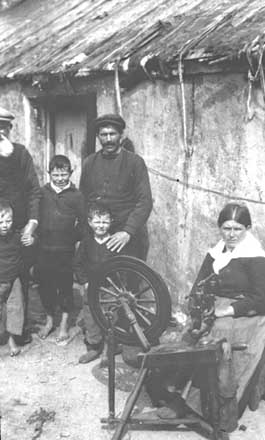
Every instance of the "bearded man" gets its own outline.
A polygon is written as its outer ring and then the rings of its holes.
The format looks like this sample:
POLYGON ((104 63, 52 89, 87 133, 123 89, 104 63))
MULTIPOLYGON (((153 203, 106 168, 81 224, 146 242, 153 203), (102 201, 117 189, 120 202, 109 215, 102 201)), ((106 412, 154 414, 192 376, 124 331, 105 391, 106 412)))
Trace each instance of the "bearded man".
MULTIPOLYGON (((14 213, 14 228, 21 231, 21 241, 25 244, 29 242, 38 224, 39 203, 41 195, 39 183, 31 155, 23 145, 16 143, 12 143, 9 139, 12 123, 14 116, 10 111, 0 107, 0 197, 7 199, 11 203, 14 213)), ((29 268, 30 264, 28 255, 26 254, 24 259, 25 267, 24 285, 25 307, 25 318, 27 312, 28 294, 29 268)), ((24 331, 22 336, 16 341, 20 345, 31 342, 32 339, 30 334, 24 331)))

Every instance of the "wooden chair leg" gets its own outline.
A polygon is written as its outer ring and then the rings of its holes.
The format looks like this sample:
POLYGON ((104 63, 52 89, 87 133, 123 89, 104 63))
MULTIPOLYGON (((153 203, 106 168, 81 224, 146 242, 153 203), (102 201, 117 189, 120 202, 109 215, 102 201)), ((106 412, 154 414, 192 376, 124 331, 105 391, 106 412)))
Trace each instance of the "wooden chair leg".
POLYGON ((139 373, 136 384, 133 390, 129 396, 127 400, 118 426, 112 438, 112 440, 121 440, 124 430, 129 419, 135 404, 139 396, 145 379, 148 372, 148 368, 143 368, 139 373))

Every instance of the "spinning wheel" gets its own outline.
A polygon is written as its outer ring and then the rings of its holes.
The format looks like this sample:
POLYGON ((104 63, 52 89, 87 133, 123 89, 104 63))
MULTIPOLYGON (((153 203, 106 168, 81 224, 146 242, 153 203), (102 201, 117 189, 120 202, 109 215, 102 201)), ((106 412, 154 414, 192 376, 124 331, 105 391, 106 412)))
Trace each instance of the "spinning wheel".
POLYGON ((216 395, 217 371, 216 367, 220 349, 217 344, 210 347, 175 347, 163 351, 162 346, 151 347, 151 342, 156 342, 163 331, 167 328, 171 314, 171 301, 167 287, 161 277, 145 263, 137 258, 126 256, 118 256, 112 258, 101 265, 89 289, 89 300, 91 310, 98 324, 107 335, 108 351, 108 367, 109 417, 101 421, 116 428, 112 440, 121 440, 127 424, 138 426, 149 425, 169 427, 182 424, 193 426, 197 424, 213 435, 214 440, 219 440, 219 410, 216 395), (171 423, 148 419, 144 421, 131 416, 135 404, 150 369, 166 364, 183 365, 185 369, 193 362, 201 364, 206 371, 209 384, 209 391, 211 398, 212 426, 200 417, 194 416, 180 419, 176 418, 171 423), (141 345, 145 353, 139 354, 142 362, 134 388, 129 395, 120 418, 115 417, 115 341, 128 345, 141 345))
POLYGON ((111 312, 113 317, 113 328, 115 340, 127 345, 138 345, 139 341, 143 347, 149 349, 146 345, 147 341, 151 342, 157 340, 162 333, 167 328, 171 314, 171 302, 169 293, 166 285, 160 276, 154 271, 144 262, 136 258, 128 256, 118 256, 112 258, 101 265, 100 270, 94 280, 89 293, 89 299, 91 310, 95 319, 104 332, 107 333, 109 326, 108 314, 111 312))

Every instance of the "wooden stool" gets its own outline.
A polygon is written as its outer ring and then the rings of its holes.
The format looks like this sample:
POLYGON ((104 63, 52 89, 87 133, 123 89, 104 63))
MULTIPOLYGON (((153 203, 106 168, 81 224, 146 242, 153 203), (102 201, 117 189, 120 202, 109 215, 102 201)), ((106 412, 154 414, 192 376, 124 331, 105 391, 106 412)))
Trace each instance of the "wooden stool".
POLYGON ((156 347, 152 347, 148 352, 137 355, 141 361, 141 368, 139 372, 135 386, 127 399, 121 418, 113 418, 111 422, 118 423, 116 430, 111 440, 119 440, 121 439, 127 424, 132 425, 139 428, 148 426, 167 429, 180 425, 191 426, 198 425, 210 435, 213 440, 220 440, 224 437, 219 428, 219 407, 217 389, 217 365, 221 357, 221 342, 191 346, 180 343, 160 345, 156 347), (150 369, 165 367, 175 365, 178 370, 192 365, 198 367, 203 367, 206 374, 210 413, 208 421, 196 414, 183 418, 178 418, 167 420, 141 419, 134 417, 130 417, 140 393, 146 377, 150 369))

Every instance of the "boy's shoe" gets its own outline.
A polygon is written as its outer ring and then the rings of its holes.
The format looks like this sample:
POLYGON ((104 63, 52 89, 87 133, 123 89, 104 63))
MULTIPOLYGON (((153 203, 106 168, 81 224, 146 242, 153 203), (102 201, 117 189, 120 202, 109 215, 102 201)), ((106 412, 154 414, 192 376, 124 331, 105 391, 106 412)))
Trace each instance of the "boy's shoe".
POLYGON ((87 348, 87 352, 79 358, 79 363, 85 364, 90 362, 98 358, 102 352, 104 347, 104 340, 103 340, 96 344, 90 344, 86 342, 85 343, 87 348))

